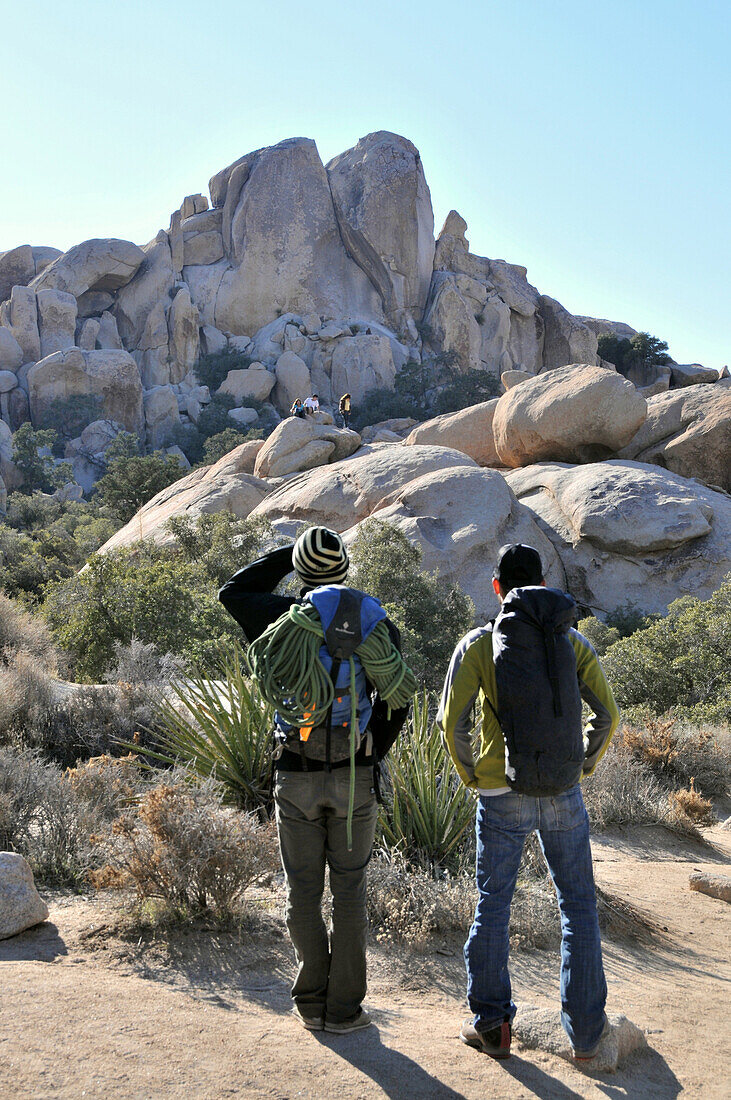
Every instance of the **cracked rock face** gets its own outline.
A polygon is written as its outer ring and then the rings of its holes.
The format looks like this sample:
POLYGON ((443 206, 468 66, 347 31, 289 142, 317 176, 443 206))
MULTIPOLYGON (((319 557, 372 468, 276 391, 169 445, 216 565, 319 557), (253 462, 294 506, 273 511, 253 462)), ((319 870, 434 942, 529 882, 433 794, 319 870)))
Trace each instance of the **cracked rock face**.
POLYGON ((21 855, 11 852, 0 852, 0 940, 13 936, 47 919, 48 909, 36 890, 31 868, 21 855))

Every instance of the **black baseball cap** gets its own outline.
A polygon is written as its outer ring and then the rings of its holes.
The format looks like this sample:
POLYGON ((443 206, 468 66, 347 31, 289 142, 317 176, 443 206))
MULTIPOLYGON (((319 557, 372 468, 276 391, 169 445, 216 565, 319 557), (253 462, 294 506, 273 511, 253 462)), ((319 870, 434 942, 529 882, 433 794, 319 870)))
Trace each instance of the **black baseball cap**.
POLYGON ((543 579, 543 569, 539 552, 533 547, 526 544, 505 544, 499 551, 497 562, 493 575, 504 588, 511 588, 532 585, 539 585, 543 579))

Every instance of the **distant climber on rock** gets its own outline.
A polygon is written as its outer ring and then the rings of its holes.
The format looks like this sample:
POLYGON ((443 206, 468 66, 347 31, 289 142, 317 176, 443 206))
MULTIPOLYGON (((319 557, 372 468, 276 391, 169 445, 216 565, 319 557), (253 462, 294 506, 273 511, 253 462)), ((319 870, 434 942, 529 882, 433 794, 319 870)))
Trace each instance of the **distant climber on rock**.
POLYGON ((303 404, 306 415, 314 415, 319 409, 319 398, 317 394, 313 394, 313 395, 305 399, 303 404))
POLYGON ((464 951, 467 971, 467 995, 472 1016, 462 1023, 461 1041, 497 1059, 509 1058, 514 1005, 508 968, 510 910, 526 835, 536 830, 556 890, 561 916, 561 1018, 577 1060, 593 1058, 609 1025, 605 1014, 606 993, 587 816, 579 783, 594 772, 618 724, 619 714, 609 685, 591 643, 574 629, 577 605, 569 594, 546 587, 540 555, 533 547, 516 543, 501 548, 492 585, 502 607, 495 620, 468 633, 455 649, 446 678, 438 716, 446 746, 463 783, 478 796, 476 824, 478 902, 464 951), (481 732, 476 759, 472 744, 472 708, 478 697, 481 704, 481 732), (586 728, 582 730, 582 698, 592 710, 586 728))
POLYGON ((346 429, 349 427, 349 423, 351 410, 351 397, 350 393, 346 393, 341 396, 338 408, 343 421, 343 425, 346 429))
POLYGON ((377 814, 378 766, 405 721, 416 681, 400 654, 400 635, 377 599, 345 585, 350 561, 341 536, 325 527, 311 527, 293 544, 274 550, 237 572, 219 592, 219 599, 242 628, 250 644, 248 656, 253 678, 263 696, 276 708, 274 736, 274 796, 281 857, 286 880, 286 922, 299 966, 292 990, 295 1016, 305 1029, 340 1034, 362 1030, 372 1022, 362 1004, 366 991, 366 873, 372 850, 377 814), (329 936, 321 911, 326 866, 333 900, 332 922, 329 936), (302 586, 299 598, 272 592, 292 569, 302 586))
POLYGON ((290 415, 295 417, 302 418, 306 415, 302 400, 301 398, 296 398, 291 407, 290 411, 290 415))

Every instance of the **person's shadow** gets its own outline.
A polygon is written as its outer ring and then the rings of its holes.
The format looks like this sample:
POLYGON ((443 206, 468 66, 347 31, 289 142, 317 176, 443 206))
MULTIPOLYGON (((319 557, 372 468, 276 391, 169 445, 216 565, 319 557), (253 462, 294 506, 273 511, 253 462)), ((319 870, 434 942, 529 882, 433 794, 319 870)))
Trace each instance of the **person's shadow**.
POLYGON ((464 1100, 463 1094, 456 1091, 429 1073, 414 1060, 382 1043, 378 1027, 374 1025, 356 1036, 351 1035, 347 1037, 350 1041, 345 1046, 342 1036, 332 1035, 325 1032, 312 1032, 313 1036, 322 1044, 374 1081, 391 1100, 403 1100, 407 1097, 417 1097, 421 1100, 464 1100))
POLYGON ((68 950, 56 925, 49 921, 45 921, 25 931, 0 941, 0 962, 30 961, 51 962, 57 957, 68 955, 68 950))

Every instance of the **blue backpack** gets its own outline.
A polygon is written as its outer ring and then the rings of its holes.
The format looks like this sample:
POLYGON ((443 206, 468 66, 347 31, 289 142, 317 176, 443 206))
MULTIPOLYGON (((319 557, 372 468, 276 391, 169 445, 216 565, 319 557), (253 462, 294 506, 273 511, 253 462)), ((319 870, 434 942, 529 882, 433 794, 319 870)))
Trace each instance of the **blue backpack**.
POLYGON ((323 724, 316 726, 291 727, 276 715, 276 723, 289 749, 297 749, 303 757, 328 764, 342 762, 351 756, 351 739, 357 753, 372 714, 372 705, 365 673, 357 651, 378 623, 386 619, 386 613, 378 599, 358 590, 340 585, 325 585, 310 591, 304 598, 318 613, 324 633, 324 641, 319 650, 319 660, 334 685, 334 699, 323 724), (356 702, 355 710, 356 720, 353 727, 353 695, 356 702))

